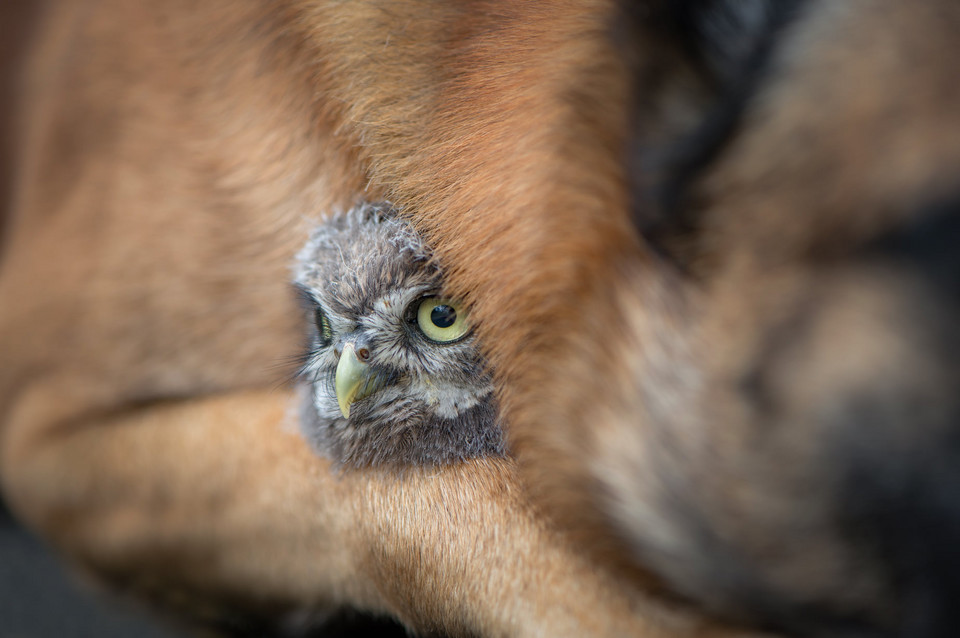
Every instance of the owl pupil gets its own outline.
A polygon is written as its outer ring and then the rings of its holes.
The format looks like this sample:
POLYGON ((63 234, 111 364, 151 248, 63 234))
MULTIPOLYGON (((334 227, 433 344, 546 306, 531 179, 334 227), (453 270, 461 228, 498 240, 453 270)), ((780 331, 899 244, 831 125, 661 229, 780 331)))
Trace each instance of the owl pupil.
POLYGON ((438 305, 432 309, 430 317, 432 323, 439 328, 448 328, 455 323, 457 316, 456 310, 452 307, 447 305, 438 305))

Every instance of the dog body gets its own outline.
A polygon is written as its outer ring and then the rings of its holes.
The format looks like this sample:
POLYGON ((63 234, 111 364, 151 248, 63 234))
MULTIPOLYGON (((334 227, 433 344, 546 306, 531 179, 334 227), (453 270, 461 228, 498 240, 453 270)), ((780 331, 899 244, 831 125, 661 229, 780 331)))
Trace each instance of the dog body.
MULTIPOLYGON (((459 7, 436 4, 188 3, 61 2, 44 6, 27 58, 18 110, 16 190, 8 217, 0 298, 4 361, 1 381, 3 491, 19 515, 100 580, 198 620, 219 625, 274 629, 290 618, 317 618, 342 606, 392 615, 421 633, 604 635, 655 631, 664 621, 635 611, 636 597, 569 545, 525 500, 512 460, 483 460, 435 469, 334 475, 326 461, 313 456, 290 421, 295 399, 277 385, 290 372, 279 364, 302 347, 302 315, 290 288, 292 259, 318 215, 395 188, 413 149, 426 153, 445 89, 455 95, 456 56, 448 48, 456 26, 483 30, 459 7), (364 139, 370 132, 343 124, 359 117, 382 139, 364 139)), ((541 24, 534 35, 558 40, 551 24, 541 24)), ((423 183, 410 193, 429 193, 442 185, 423 183)), ((569 22, 579 14, 568 10, 550 21, 569 22)), ((679 621, 672 632, 699 624, 679 621)), ((491 109, 501 93, 486 97, 491 109)), ((517 30, 531 22, 519 15, 517 30)))
POLYGON ((22 518, 99 578, 201 620, 263 622, 345 606, 392 615, 419 632, 496 635, 714 635, 727 620, 797 635, 952 635, 956 522, 954 308, 950 249, 928 239, 949 237, 960 151, 953 35, 960 11, 948 0, 801 2, 502 2, 213 0, 202 3, 81 0, 45 3, 20 78, 12 203, 5 215, 0 282, 0 469, 4 493, 22 518), (288 285, 290 261, 317 217, 364 199, 393 201, 427 237, 450 276, 452 292, 468 301, 493 369, 519 461, 487 458, 440 469, 333 473, 294 433, 280 360, 299 350, 301 315, 288 285))

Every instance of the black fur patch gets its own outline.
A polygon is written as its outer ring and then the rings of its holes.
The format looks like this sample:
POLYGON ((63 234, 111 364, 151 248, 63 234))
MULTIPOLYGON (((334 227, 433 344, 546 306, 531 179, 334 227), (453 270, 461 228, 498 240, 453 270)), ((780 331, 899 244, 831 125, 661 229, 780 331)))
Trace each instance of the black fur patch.
MULTIPOLYGON (((626 13, 635 24, 634 31, 639 37, 653 32, 679 55, 700 79, 710 97, 700 108, 702 116, 697 127, 676 139, 651 143, 649 131, 634 130, 629 148, 629 166, 632 194, 632 216, 636 227, 655 246, 665 246, 673 236, 690 233, 696 226, 696 203, 691 200, 691 186, 702 172, 713 163, 739 131, 748 106, 769 75, 773 58, 783 33, 810 0, 689 0, 685 2, 627 3, 626 13)), ((641 95, 652 87, 636 86, 634 94, 641 95)), ((645 78, 637 77, 637 84, 643 84, 645 78)), ((670 78, 660 81, 669 86, 670 78)))
POLYGON ((890 259, 914 266, 925 279, 955 303, 960 303, 960 196, 950 200, 939 202, 926 208, 913 223, 885 234, 869 244, 866 251, 869 256, 890 259))
POLYGON ((960 471, 956 465, 960 454, 960 434, 956 427, 960 414, 956 405, 950 413, 919 404, 910 412, 915 415, 908 432, 904 432, 903 422, 890 423, 891 411, 874 397, 865 397, 849 406, 845 421, 862 427, 837 428, 852 435, 836 447, 844 453, 848 471, 844 478, 838 515, 852 543, 871 550, 878 565, 884 566, 884 577, 894 594, 886 607, 896 615, 896 635, 923 638, 946 638, 955 636, 960 623, 960 519, 957 497, 960 492, 960 471), (864 425, 869 427, 871 438, 863 437, 864 425))

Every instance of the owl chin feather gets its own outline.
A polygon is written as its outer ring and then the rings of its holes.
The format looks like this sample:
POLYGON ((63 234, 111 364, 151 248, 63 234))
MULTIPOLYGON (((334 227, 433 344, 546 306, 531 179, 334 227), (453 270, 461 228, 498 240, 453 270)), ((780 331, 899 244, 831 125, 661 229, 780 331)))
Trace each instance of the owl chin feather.
POLYGON ((359 403, 349 419, 321 417, 312 396, 305 396, 301 419, 303 433, 316 452, 333 460, 341 467, 362 468, 376 466, 434 465, 453 463, 474 457, 505 454, 505 450, 497 405, 491 393, 488 399, 462 411, 455 418, 443 418, 412 402, 400 401, 391 417, 373 418, 359 403))
POLYGON ((440 298, 443 287, 442 273, 424 240, 386 204, 363 204, 344 213, 334 214, 318 226, 296 258, 295 281, 309 309, 309 345, 301 375, 308 385, 300 422, 306 438, 318 453, 331 458, 341 467, 436 465, 456 462, 473 457, 505 454, 504 437, 490 375, 467 322, 458 332, 454 311, 466 314, 457 301, 440 298), (389 384, 355 401, 353 392, 341 393, 331 379, 349 369, 354 385, 374 374, 390 379, 389 384), (423 325, 432 316, 430 312, 417 312, 432 300, 440 323, 423 325), (444 328, 455 332, 442 341, 444 328))

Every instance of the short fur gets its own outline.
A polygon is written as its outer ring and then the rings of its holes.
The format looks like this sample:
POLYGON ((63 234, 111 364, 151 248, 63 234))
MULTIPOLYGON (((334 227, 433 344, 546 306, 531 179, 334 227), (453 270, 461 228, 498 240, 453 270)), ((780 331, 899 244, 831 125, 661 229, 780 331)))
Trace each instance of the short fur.
POLYGON ((431 343, 415 325, 416 306, 424 297, 441 295, 443 288, 442 273, 421 238, 386 205, 361 204, 344 213, 332 215, 312 232, 309 241, 298 254, 295 281, 308 299, 311 339, 301 374, 310 384, 309 398, 301 417, 304 431, 315 447, 340 463, 354 467, 449 463, 479 456, 504 453, 503 435, 491 379, 472 333, 448 345, 431 343), (349 333, 364 341, 370 353, 369 364, 379 378, 387 379, 386 386, 353 405, 349 418, 343 418, 334 392, 334 376, 339 358, 337 343, 349 333), (318 309, 332 327, 332 342, 322 344, 315 321, 318 309))
POLYGON ((76 563, 121 587, 210 622, 252 615, 264 619, 343 605, 394 615, 416 631, 498 635, 708 635, 730 620, 792 636, 958 636, 958 436, 955 270, 935 239, 954 228, 960 160, 960 97, 956 69, 960 10, 955 0, 658 1, 581 0, 558 3, 426 0, 207 0, 59 0, 47 5, 23 66, 15 181, 0 268, 0 482, 17 513, 76 563), (372 469, 338 480, 282 422, 290 400, 269 362, 296 351, 300 324, 286 269, 318 212, 347 207, 360 199, 394 201, 434 248, 453 292, 469 302, 522 468, 507 459, 481 458, 401 475, 372 469), (662 593, 688 604, 665 616, 662 593), (558 533, 544 511, 573 536, 558 533))

